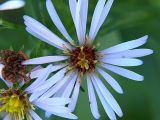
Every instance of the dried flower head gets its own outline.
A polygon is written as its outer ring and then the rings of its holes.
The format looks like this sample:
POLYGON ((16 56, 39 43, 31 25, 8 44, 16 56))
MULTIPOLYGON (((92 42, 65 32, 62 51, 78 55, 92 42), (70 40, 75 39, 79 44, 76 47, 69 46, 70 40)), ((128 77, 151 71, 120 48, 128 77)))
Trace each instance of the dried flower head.
POLYGON ((28 80, 28 77, 24 74, 26 74, 26 69, 25 65, 22 65, 21 63, 29 58, 22 52, 21 51, 19 52, 14 51, 10 50, 2 50, 0 51, 1 57, 0 63, 4 65, 3 69, 2 70, 2 76, 4 79, 9 81, 10 82, 15 83, 17 81, 28 80))

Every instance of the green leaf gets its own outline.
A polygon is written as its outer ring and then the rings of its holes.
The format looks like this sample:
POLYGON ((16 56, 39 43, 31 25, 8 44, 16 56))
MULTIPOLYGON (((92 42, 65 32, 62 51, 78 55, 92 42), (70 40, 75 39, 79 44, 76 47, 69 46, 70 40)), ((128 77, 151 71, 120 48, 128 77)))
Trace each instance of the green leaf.
POLYGON ((24 27, 22 25, 13 23, 5 20, 4 19, 0 19, 0 28, 3 29, 24 29, 24 27))

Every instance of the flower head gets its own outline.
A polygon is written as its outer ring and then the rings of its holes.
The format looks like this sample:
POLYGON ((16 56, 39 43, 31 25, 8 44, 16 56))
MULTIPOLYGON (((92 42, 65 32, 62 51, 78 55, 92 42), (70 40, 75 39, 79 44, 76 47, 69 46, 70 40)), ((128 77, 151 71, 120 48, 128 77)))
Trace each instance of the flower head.
POLYGON ((111 120, 116 120, 116 114, 121 117, 123 116, 122 110, 112 95, 102 82, 98 75, 103 77, 117 92, 122 94, 123 90, 113 77, 110 76, 105 70, 109 70, 120 75, 133 80, 139 81, 143 81, 143 76, 121 67, 126 66, 140 66, 143 62, 136 58, 148 55, 153 53, 153 51, 149 49, 134 49, 146 43, 148 37, 147 35, 138 39, 127 42, 99 51, 94 46, 94 41, 98 32, 110 10, 113 0, 99 0, 96 6, 92 19, 89 35, 86 34, 86 28, 88 9, 88 0, 69 0, 69 4, 74 25, 75 25, 77 35, 78 45, 74 44, 73 40, 66 30, 61 21, 51 1, 52 0, 46 0, 46 4, 48 12, 53 22, 58 29, 66 39, 67 41, 62 40, 47 28, 43 25, 34 19, 28 16, 24 16, 25 24, 27 26, 26 29, 29 33, 43 41, 65 52, 63 56, 49 56, 43 57, 27 60, 23 62, 24 65, 31 64, 41 64, 54 62, 61 61, 66 61, 63 67, 50 78, 46 80, 46 84, 43 84, 40 88, 35 90, 37 92, 41 89, 47 92, 43 96, 40 92, 39 96, 42 98, 49 97, 55 95, 55 96, 72 97, 72 102, 67 106, 73 111, 74 111, 78 97, 81 84, 82 80, 82 76, 86 78, 88 87, 88 94, 90 103, 90 107, 93 115, 98 120, 100 117, 94 90, 95 89, 106 112, 111 120))
MULTIPOLYGON (((1 97, 0 99, 2 108, 1 106, 0 110, 1 112, 4 111, 10 113, 10 116, 15 116, 15 119, 18 120, 23 119, 25 118, 25 114, 29 112, 28 111, 31 109, 34 109, 33 105, 29 102, 27 93, 21 90, 17 89, 10 89, 8 90, 2 90, 1 93, 1 97)), ((27 117, 32 117, 28 115, 27 115, 27 117)))

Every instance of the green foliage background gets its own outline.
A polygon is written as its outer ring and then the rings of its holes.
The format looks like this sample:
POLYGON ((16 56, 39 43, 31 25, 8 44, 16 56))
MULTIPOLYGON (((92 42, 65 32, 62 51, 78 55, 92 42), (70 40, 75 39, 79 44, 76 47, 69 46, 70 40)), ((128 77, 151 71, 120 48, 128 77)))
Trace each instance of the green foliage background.
MULTIPOLYGON (((110 46, 126 41, 138 38, 146 34, 150 35, 149 36, 148 43, 144 47, 150 48, 154 50, 154 54, 141 59, 144 59, 144 63, 141 67, 129 68, 134 71, 145 76, 145 80, 142 82, 136 82, 119 76, 114 74, 113 75, 121 85, 125 93, 122 95, 117 94, 110 86, 106 84, 120 105, 124 113, 123 118, 117 118, 120 120, 160 120, 160 81, 159 77, 160 71, 160 53, 159 55, 160 47, 160 0, 115 0, 110 13, 108 17, 100 31, 96 39, 96 44, 100 44, 100 50, 110 46)), ((37 57, 37 56, 50 55, 56 54, 59 52, 53 47, 40 41, 25 31, 25 27, 23 23, 23 15, 25 14, 31 16, 41 22, 59 36, 63 38, 63 37, 58 31, 52 22, 47 12, 45 4, 45 0, 26 0, 26 5, 24 8, 16 10, 0 12, 0 49, 7 49, 12 47, 13 49, 18 50, 23 46, 25 53, 29 55, 33 50, 32 56, 37 57)), ((53 0, 55 7, 56 7, 61 19, 71 36, 76 39, 76 35, 74 26, 71 17, 68 4, 68 0, 53 0)), ((74 113, 79 117, 79 120, 92 120, 93 118, 90 111, 88 100, 88 96, 86 86, 86 81, 83 81, 82 86, 85 88, 86 92, 81 91, 76 109, 74 113)), ((92 16, 97 0, 89 0, 89 10, 88 23, 87 28, 89 29, 90 24, 92 16)), ((99 108, 101 115, 101 120, 109 120, 99 101, 99 108)), ((56 117, 54 116, 49 119, 62 120, 62 118, 56 117)), ((43 118, 44 116, 43 111, 38 111, 43 118)), ((0 3, 4 2, 6 0, 1 0, 0 3)), ((1 87, 5 86, 1 82, 1 87)))

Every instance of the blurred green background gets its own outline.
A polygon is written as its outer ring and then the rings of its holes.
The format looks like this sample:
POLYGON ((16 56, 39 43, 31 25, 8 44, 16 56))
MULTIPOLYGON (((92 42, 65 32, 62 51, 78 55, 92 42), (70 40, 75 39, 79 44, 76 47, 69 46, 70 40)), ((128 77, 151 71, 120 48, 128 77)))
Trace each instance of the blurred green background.
MULTIPOLYGON (((114 74, 111 76, 114 76, 120 84, 124 90, 124 94, 120 95, 113 91, 111 87, 107 85, 110 90, 120 105, 125 115, 121 118, 116 117, 120 120, 160 120, 160 81, 159 77, 160 73, 160 53, 159 55, 160 47, 160 0, 115 0, 111 10, 96 39, 95 44, 99 44, 101 49, 126 41, 138 38, 144 35, 148 34, 149 36, 148 43, 144 47, 150 48, 154 50, 154 54, 143 58, 144 62, 143 66, 137 67, 128 68, 134 71, 145 76, 145 80, 142 82, 136 82, 119 76, 114 74)), ((26 32, 25 27, 23 23, 23 15, 25 14, 31 16, 41 22, 45 25, 51 30, 59 36, 63 38, 63 37, 58 31, 52 22, 47 12, 45 4, 45 0, 26 0, 26 6, 23 8, 17 10, 3 11, 0 12, 0 49, 7 49, 12 47, 13 49, 18 50, 24 46, 24 50, 27 55, 31 54, 31 51, 34 51, 33 56, 39 56, 56 54, 59 52, 53 47, 40 41, 26 32)), ((74 26, 71 17, 69 9, 68 0, 53 0, 55 6, 59 15, 67 30, 74 39, 76 39, 76 35, 74 26)), ((74 113, 79 117, 79 120, 90 120, 94 119, 90 111, 86 86, 86 81, 83 81, 82 86, 85 88, 86 92, 81 91, 76 109, 74 113)), ((89 29, 90 24, 92 16, 97 0, 89 0, 89 11, 87 29, 89 29)), ((100 120, 110 120, 104 111, 100 102, 98 102, 101 115, 100 120)), ((54 116, 49 119, 62 120, 64 119, 57 117, 54 116)), ((41 117, 45 117, 43 111, 38 111, 41 115, 41 117)), ((6 0, 1 0, 0 3, 4 2, 6 0)))

